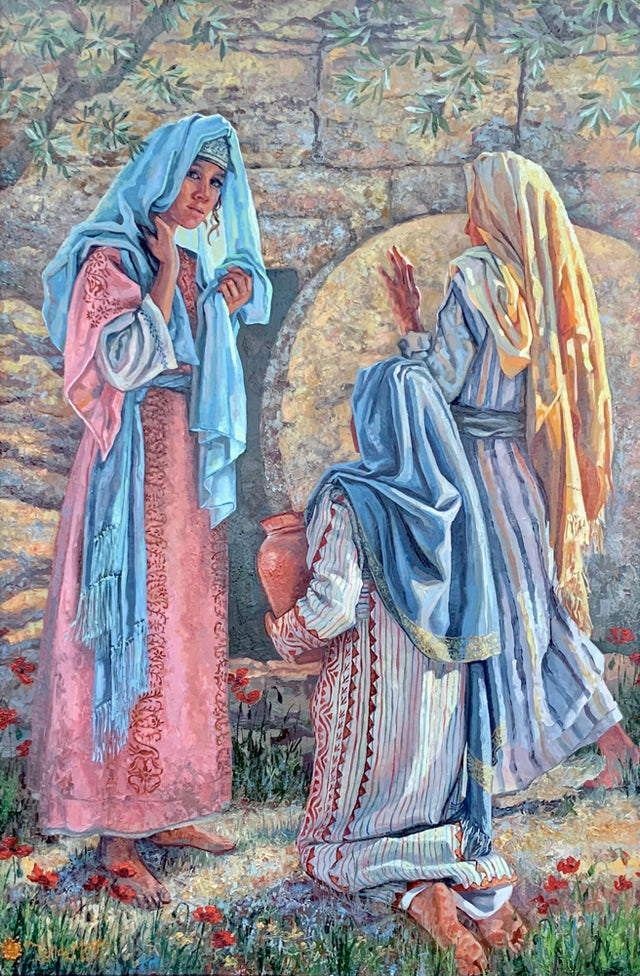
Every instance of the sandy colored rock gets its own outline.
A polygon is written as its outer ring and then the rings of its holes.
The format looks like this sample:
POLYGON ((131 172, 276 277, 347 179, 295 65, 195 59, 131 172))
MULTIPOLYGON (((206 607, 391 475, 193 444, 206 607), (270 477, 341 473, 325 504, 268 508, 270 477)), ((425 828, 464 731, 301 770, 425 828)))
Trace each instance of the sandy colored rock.
POLYGON ((1 549, 3 556, 17 556, 21 562, 27 562, 34 558, 42 558, 51 559, 55 537, 59 520, 59 513, 55 511, 40 509, 19 501, 0 498, 0 521, 3 527, 1 549))

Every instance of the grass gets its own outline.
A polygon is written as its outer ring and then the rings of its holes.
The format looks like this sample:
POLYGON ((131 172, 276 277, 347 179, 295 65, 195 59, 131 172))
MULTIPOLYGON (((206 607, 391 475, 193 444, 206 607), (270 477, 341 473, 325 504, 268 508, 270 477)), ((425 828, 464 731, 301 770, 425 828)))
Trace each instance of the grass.
MULTIPOLYGON (((287 877, 261 877, 264 859, 292 846, 309 780, 294 717, 286 716, 281 731, 272 729, 273 715, 268 697, 256 707, 242 709, 234 726, 234 813, 241 828, 236 856, 241 880, 234 885, 222 861, 192 852, 155 852, 154 865, 166 879, 205 876, 220 883, 201 886, 157 913, 143 913, 115 899, 106 891, 87 893, 81 887, 95 853, 91 847, 79 851, 59 873, 60 881, 53 892, 27 880, 19 859, 0 860, 0 976, 159 974, 263 976, 452 976, 455 970, 451 952, 441 952, 406 917, 361 899, 338 896, 321 889, 289 866, 287 877), (221 914, 211 922, 198 920, 193 902, 210 899, 221 914), (66 883, 75 874, 75 889, 66 883)), ((598 864, 584 865, 558 890, 553 892, 538 860, 522 865, 521 906, 530 930, 521 957, 495 951, 490 960, 492 976, 640 976, 640 883, 615 848, 598 864), (629 887, 615 886, 623 862, 629 887)), ((21 843, 39 843, 39 852, 48 851, 35 829, 34 805, 24 788, 24 759, 0 761, 0 837, 18 836, 21 843)), ((640 688, 627 673, 621 676, 617 692, 629 731, 636 739, 640 726, 640 688)), ((554 815, 579 823, 585 801, 568 794, 554 815)), ((627 793, 637 794, 639 775, 626 777, 627 793)))
POLYGON ((280 721, 280 727, 275 730, 272 715, 272 702, 267 694, 253 707, 240 705, 232 736, 233 758, 233 800, 259 804, 266 803, 298 802, 305 800, 310 783, 310 769, 306 767, 303 758, 301 737, 296 733, 297 717, 288 713, 280 721))

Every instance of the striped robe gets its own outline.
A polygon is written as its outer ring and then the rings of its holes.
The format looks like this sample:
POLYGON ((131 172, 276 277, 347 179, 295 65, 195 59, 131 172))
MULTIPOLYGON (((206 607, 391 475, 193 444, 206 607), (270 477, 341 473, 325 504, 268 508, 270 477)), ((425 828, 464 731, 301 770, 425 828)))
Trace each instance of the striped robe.
MULTIPOLYGON (((499 606, 502 651, 500 661, 508 739, 494 777, 495 794, 526 788, 537 776, 559 764, 580 747, 593 742, 622 717, 604 681, 604 657, 595 645, 580 631, 556 597, 554 560, 550 545, 544 495, 523 440, 513 437, 474 437, 461 431, 462 441, 477 484, 487 523, 499 606)), ((435 340, 415 333, 400 343, 404 354, 423 359, 451 404, 487 411, 524 413, 527 370, 510 379, 502 371, 493 334, 467 297, 463 276, 458 272, 439 313, 435 340)))
POLYGON ((317 747, 312 782, 303 825, 296 844, 306 872, 339 891, 367 893, 384 901, 405 890, 408 881, 445 879, 460 891, 461 901, 477 892, 510 885, 514 879, 507 863, 497 853, 464 861, 461 849, 464 837, 454 815, 461 802, 465 776, 465 665, 443 664, 424 657, 386 610, 359 560, 348 503, 326 491, 320 496, 308 529, 309 553, 313 560, 313 575, 307 594, 287 613, 276 620, 272 636, 277 652, 289 662, 323 658, 323 665, 310 707, 317 747))

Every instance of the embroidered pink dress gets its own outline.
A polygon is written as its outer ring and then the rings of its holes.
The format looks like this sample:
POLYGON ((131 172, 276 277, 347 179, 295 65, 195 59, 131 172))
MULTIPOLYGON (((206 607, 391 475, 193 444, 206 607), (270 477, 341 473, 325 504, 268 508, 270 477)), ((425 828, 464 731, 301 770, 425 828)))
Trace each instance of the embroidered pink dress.
MULTIPOLYGON (((225 524, 210 530, 208 513, 198 507, 197 444, 188 427, 188 398, 182 391, 150 388, 141 406, 145 453, 144 493, 150 676, 149 687, 132 710, 127 743, 117 756, 99 764, 92 759, 93 654, 72 637, 80 586, 85 505, 91 468, 99 450, 106 455, 117 433, 124 391, 145 385, 162 371, 179 368, 164 319, 155 305, 122 270, 117 249, 99 247, 92 252, 78 274, 70 309, 65 362, 65 393, 86 424, 62 510, 44 626, 28 780, 40 801, 40 828, 46 832, 81 834, 95 833, 138 836, 208 818, 231 799, 231 752, 227 705, 227 628, 228 560, 225 524)), ((194 258, 182 250, 179 283, 193 327, 197 292, 194 258)))

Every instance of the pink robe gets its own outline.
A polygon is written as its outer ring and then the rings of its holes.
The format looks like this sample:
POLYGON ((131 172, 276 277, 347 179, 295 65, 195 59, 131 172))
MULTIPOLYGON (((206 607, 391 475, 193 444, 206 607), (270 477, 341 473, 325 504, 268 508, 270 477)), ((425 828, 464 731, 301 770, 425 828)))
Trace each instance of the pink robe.
MULTIPOLYGON (((208 818, 231 799, 231 749, 227 702, 227 636, 228 558, 225 524, 210 530, 208 513, 198 507, 197 442, 188 429, 188 401, 184 393, 152 387, 141 406, 145 453, 145 524, 150 675, 149 688, 132 709, 127 743, 117 756, 99 764, 92 759, 93 654, 71 636, 80 587, 85 504, 92 466, 99 449, 106 455, 117 432, 123 393, 108 383, 100 333, 119 319, 125 331, 144 305, 139 287, 122 273, 117 250, 98 247, 84 264, 77 279, 70 311, 65 368, 65 392, 87 424, 70 476, 57 536, 47 610, 45 614, 28 781, 40 801, 40 827, 45 832, 80 834, 95 833, 138 836, 208 818)), ((176 364, 167 330, 157 315, 148 336, 145 327, 150 318, 144 315, 133 326, 155 352, 149 353, 148 377, 176 364)), ((182 253, 179 283, 193 323, 195 295, 195 261, 182 253)))

